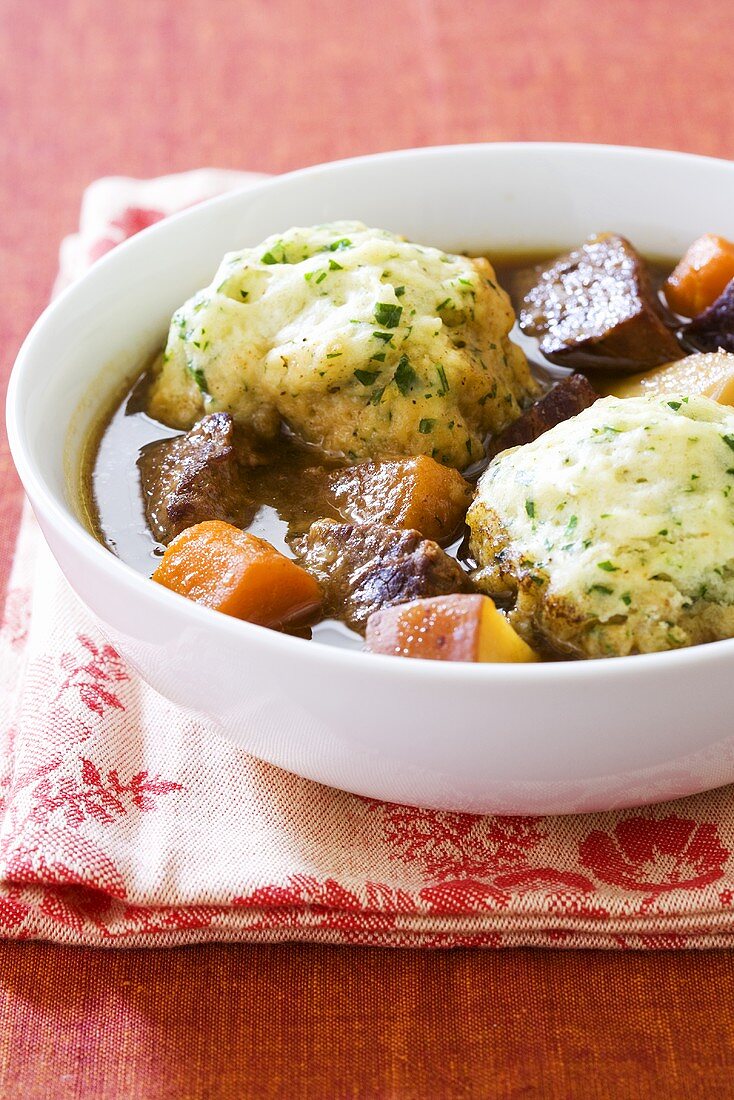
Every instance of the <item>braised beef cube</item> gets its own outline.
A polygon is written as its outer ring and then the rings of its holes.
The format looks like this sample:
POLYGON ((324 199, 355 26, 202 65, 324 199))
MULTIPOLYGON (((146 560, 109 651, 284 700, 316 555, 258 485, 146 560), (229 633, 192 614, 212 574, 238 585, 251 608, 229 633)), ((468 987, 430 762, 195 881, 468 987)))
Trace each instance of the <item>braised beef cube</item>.
POLYGON ((682 329, 684 335, 697 349, 714 352, 720 350, 734 353, 734 279, 732 279, 715 302, 682 329))
POLYGON ((571 418, 590 406, 597 400, 599 396, 584 376, 579 374, 574 374, 559 382, 542 398, 527 410, 492 442, 489 452, 490 458, 504 450, 531 442, 553 427, 571 418))
POLYGON ((532 265, 534 266, 509 268, 502 276, 502 285, 509 295, 514 309, 518 317, 523 305, 524 299, 537 285, 540 273, 544 270, 544 265, 532 265))
POLYGON ((585 370, 620 371, 634 372, 680 358, 680 347, 672 331, 666 326, 661 305, 654 292, 644 260, 624 238, 608 233, 589 238, 581 247, 539 268, 537 282, 525 295, 520 305, 519 322, 524 333, 539 339, 541 352, 551 361, 585 370))
POLYGON ((379 520, 391 527, 416 529, 424 536, 440 542, 450 541, 463 523, 471 498, 471 488, 457 470, 441 465, 427 455, 408 458, 366 462, 347 469, 334 472, 330 477, 330 487, 337 509, 347 519, 359 523, 379 520))
POLYGON ((355 630, 363 632, 371 612, 422 597, 474 591, 467 573, 434 542, 423 538, 418 531, 392 529, 377 523, 359 524, 340 523, 330 520, 320 520, 311 525, 307 535, 293 545, 301 565, 311 573, 323 588, 326 613, 344 620, 355 630))
POLYGON ((215 413, 204 417, 193 429, 183 435, 154 442, 143 448, 138 460, 146 515, 151 532, 162 544, 167 544, 183 530, 205 520, 222 520, 240 527, 249 524, 256 509, 247 492, 244 475, 247 466, 260 464, 261 458, 235 437, 235 426, 230 415, 223 413, 215 413))

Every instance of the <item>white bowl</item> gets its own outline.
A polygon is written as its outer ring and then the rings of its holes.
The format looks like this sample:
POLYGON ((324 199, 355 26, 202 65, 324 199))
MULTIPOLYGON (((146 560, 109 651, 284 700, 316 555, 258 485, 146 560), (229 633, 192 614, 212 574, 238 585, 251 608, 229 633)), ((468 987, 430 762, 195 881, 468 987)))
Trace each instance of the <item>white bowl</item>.
POLYGON ((292 225, 352 217, 445 249, 498 250, 571 246, 590 232, 611 229, 627 235, 646 253, 676 256, 702 231, 734 236, 734 163, 663 152, 607 147, 538 144, 448 147, 374 156, 307 169, 203 204, 156 225, 110 253, 45 311, 18 355, 8 395, 8 427, 13 456, 47 541, 69 581, 121 653, 167 698, 210 717, 213 727, 257 756, 312 779, 372 797, 456 810, 531 814, 612 808, 679 796, 734 780, 734 640, 668 653, 600 661, 522 666, 454 664, 371 656, 305 642, 208 611, 152 583, 115 558, 84 529, 67 486, 88 424, 120 383, 163 340, 172 310, 211 277, 224 251, 248 245, 292 225))

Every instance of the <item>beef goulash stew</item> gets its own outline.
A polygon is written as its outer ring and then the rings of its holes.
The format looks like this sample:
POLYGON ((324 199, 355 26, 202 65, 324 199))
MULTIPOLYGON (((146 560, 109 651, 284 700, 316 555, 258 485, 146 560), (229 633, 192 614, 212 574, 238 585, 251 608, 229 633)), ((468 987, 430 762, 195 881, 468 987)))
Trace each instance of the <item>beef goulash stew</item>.
POLYGON ((175 593, 220 612, 305 638, 387 654, 452 661, 525 662, 639 654, 734 637, 734 244, 711 234, 696 240, 675 267, 645 260, 628 240, 608 231, 591 237, 563 255, 490 260, 449 254, 355 222, 294 229, 225 257, 212 283, 184 303, 172 318, 167 344, 99 429, 84 481, 85 500, 96 534, 116 555, 175 593))

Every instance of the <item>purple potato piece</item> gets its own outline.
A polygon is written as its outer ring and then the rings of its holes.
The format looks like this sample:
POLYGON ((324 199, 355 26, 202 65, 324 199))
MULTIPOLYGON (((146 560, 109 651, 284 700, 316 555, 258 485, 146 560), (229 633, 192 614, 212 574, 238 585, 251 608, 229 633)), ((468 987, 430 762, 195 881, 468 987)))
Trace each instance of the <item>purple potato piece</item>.
POLYGON ((715 302, 682 329, 682 336, 698 349, 707 352, 722 350, 734 353, 734 279, 732 279, 715 302))

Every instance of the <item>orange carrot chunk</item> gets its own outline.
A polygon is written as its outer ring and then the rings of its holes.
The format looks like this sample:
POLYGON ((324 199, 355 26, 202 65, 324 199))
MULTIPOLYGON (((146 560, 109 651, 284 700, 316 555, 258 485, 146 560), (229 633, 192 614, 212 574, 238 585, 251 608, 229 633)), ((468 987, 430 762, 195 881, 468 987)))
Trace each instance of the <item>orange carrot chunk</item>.
POLYGON ((734 275, 734 244, 722 237, 706 233, 693 242, 665 283, 664 290, 667 302, 674 311, 685 317, 696 317, 717 299, 734 275))
POLYGON ((321 602, 320 588, 312 576, 265 541, 222 521, 204 521, 185 530, 169 544, 153 577, 156 582, 196 602, 234 617, 269 627, 277 627, 306 618, 316 612, 321 602))

